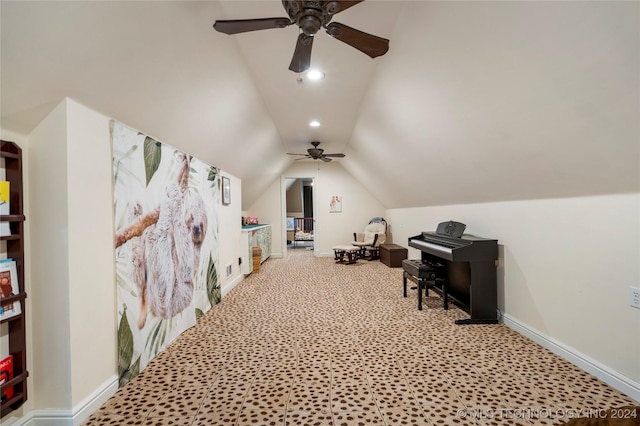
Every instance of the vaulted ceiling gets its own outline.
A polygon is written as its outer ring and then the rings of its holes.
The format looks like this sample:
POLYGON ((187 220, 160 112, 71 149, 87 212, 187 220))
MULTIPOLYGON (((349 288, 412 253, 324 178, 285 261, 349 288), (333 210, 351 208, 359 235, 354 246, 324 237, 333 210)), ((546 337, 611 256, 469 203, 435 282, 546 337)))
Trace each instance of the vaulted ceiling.
POLYGON ((227 36, 211 28, 215 20, 287 16, 280 1, 1 2, 0 124, 3 129, 27 134, 66 96, 232 173, 243 180, 243 208, 247 208, 295 159, 286 152, 305 152, 316 139, 327 152, 345 152, 346 158, 337 160, 387 208, 562 197, 640 191, 640 2, 495 2, 381 1, 367 0, 335 16, 333 20, 391 40, 389 53, 374 60, 321 31, 315 36, 311 65, 324 71, 327 78, 316 83, 288 70, 299 29, 295 26, 227 36), (322 122, 318 129, 307 126, 313 118, 322 122))

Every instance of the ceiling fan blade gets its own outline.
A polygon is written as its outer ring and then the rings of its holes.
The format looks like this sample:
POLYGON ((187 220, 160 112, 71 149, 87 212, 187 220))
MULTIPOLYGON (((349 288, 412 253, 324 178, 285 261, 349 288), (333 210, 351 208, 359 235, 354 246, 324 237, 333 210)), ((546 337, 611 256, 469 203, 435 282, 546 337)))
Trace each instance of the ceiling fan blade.
POLYGON ((339 10, 335 12, 332 14, 336 14, 341 12, 365 0, 356 0, 354 1, 337 1, 340 5, 339 10))
POLYGON ((326 26, 327 33, 331 36, 359 50, 372 58, 384 55, 389 50, 389 40, 363 32, 340 23, 333 22, 326 26))
POLYGON ((307 154, 291 153, 286 153, 286 155, 293 155, 306 156, 307 154))
POLYGON ((326 158, 326 156, 323 156, 319 158, 321 159, 321 160, 325 162, 330 162, 333 161, 329 158, 326 158))
POLYGON ((296 46, 289 69, 294 72, 299 73, 306 71, 310 66, 312 46, 313 44, 313 37, 302 33, 299 34, 296 46))
POLYGON ((341 158, 345 157, 345 154, 341 153, 337 153, 333 154, 324 154, 325 157, 330 157, 341 158))
POLYGON ((213 26, 215 30, 229 35, 234 34, 267 29, 280 28, 285 28, 293 23, 287 18, 263 18, 259 19, 229 20, 217 20, 213 26))

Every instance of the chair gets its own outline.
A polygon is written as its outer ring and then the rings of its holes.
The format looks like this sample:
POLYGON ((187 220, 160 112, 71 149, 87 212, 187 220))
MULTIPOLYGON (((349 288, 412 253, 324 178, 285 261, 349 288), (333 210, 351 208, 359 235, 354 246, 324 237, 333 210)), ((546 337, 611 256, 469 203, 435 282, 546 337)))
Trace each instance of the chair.
POLYGON ((351 244, 360 248, 360 257, 368 257, 371 260, 379 259, 379 246, 386 241, 387 222, 381 217, 374 217, 361 233, 354 233, 354 240, 351 244), (367 251, 370 253, 367 255, 367 251))

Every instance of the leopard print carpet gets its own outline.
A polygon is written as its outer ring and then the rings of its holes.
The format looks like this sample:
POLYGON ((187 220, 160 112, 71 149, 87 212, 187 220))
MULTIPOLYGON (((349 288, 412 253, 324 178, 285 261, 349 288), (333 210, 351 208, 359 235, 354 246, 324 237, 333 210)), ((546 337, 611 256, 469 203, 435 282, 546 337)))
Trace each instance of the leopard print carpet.
POLYGON ((160 355, 153 359, 144 371, 112 397, 83 424, 87 425, 257 425, 551 425, 564 423, 573 417, 595 415, 604 409, 638 403, 504 325, 454 325, 454 320, 468 315, 454 306, 444 311, 440 297, 431 291, 422 311, 418 311, 416 290, 411 290, 407 299, 402 296, 402 268, 389 268, 379 262, 360 261, 352 265, 336 264, 332 258, 315 258, 312 251, 295 250, 284 259, 268 259, 257 274, 250 275, 160 355))

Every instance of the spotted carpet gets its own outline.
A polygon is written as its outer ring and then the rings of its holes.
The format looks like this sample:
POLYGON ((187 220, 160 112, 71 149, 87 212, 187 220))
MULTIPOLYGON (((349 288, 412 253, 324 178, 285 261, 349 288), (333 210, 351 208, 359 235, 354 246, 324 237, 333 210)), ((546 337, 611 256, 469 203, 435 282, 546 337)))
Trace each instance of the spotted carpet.
POLYGON ((270 259, 234 289, 216 307, 152 361, 140 375, 114 395, 83 424, 88 425, 337 425, 551 425, 564 423, 573 417, 596 416, 604 409, 639 403, 501 324, 493 325, 454 325, 454 320, 468 315, 454 306, 445 311, 438 295, 431 292, 422 311, 418 311, 415 289, 405 299, 402 295, 402 268, 389 268, 379 262, 360 261, 353 265, 335 264, 332 258, 314 258, 311 250, 295 250, 283 259, 270 259))

